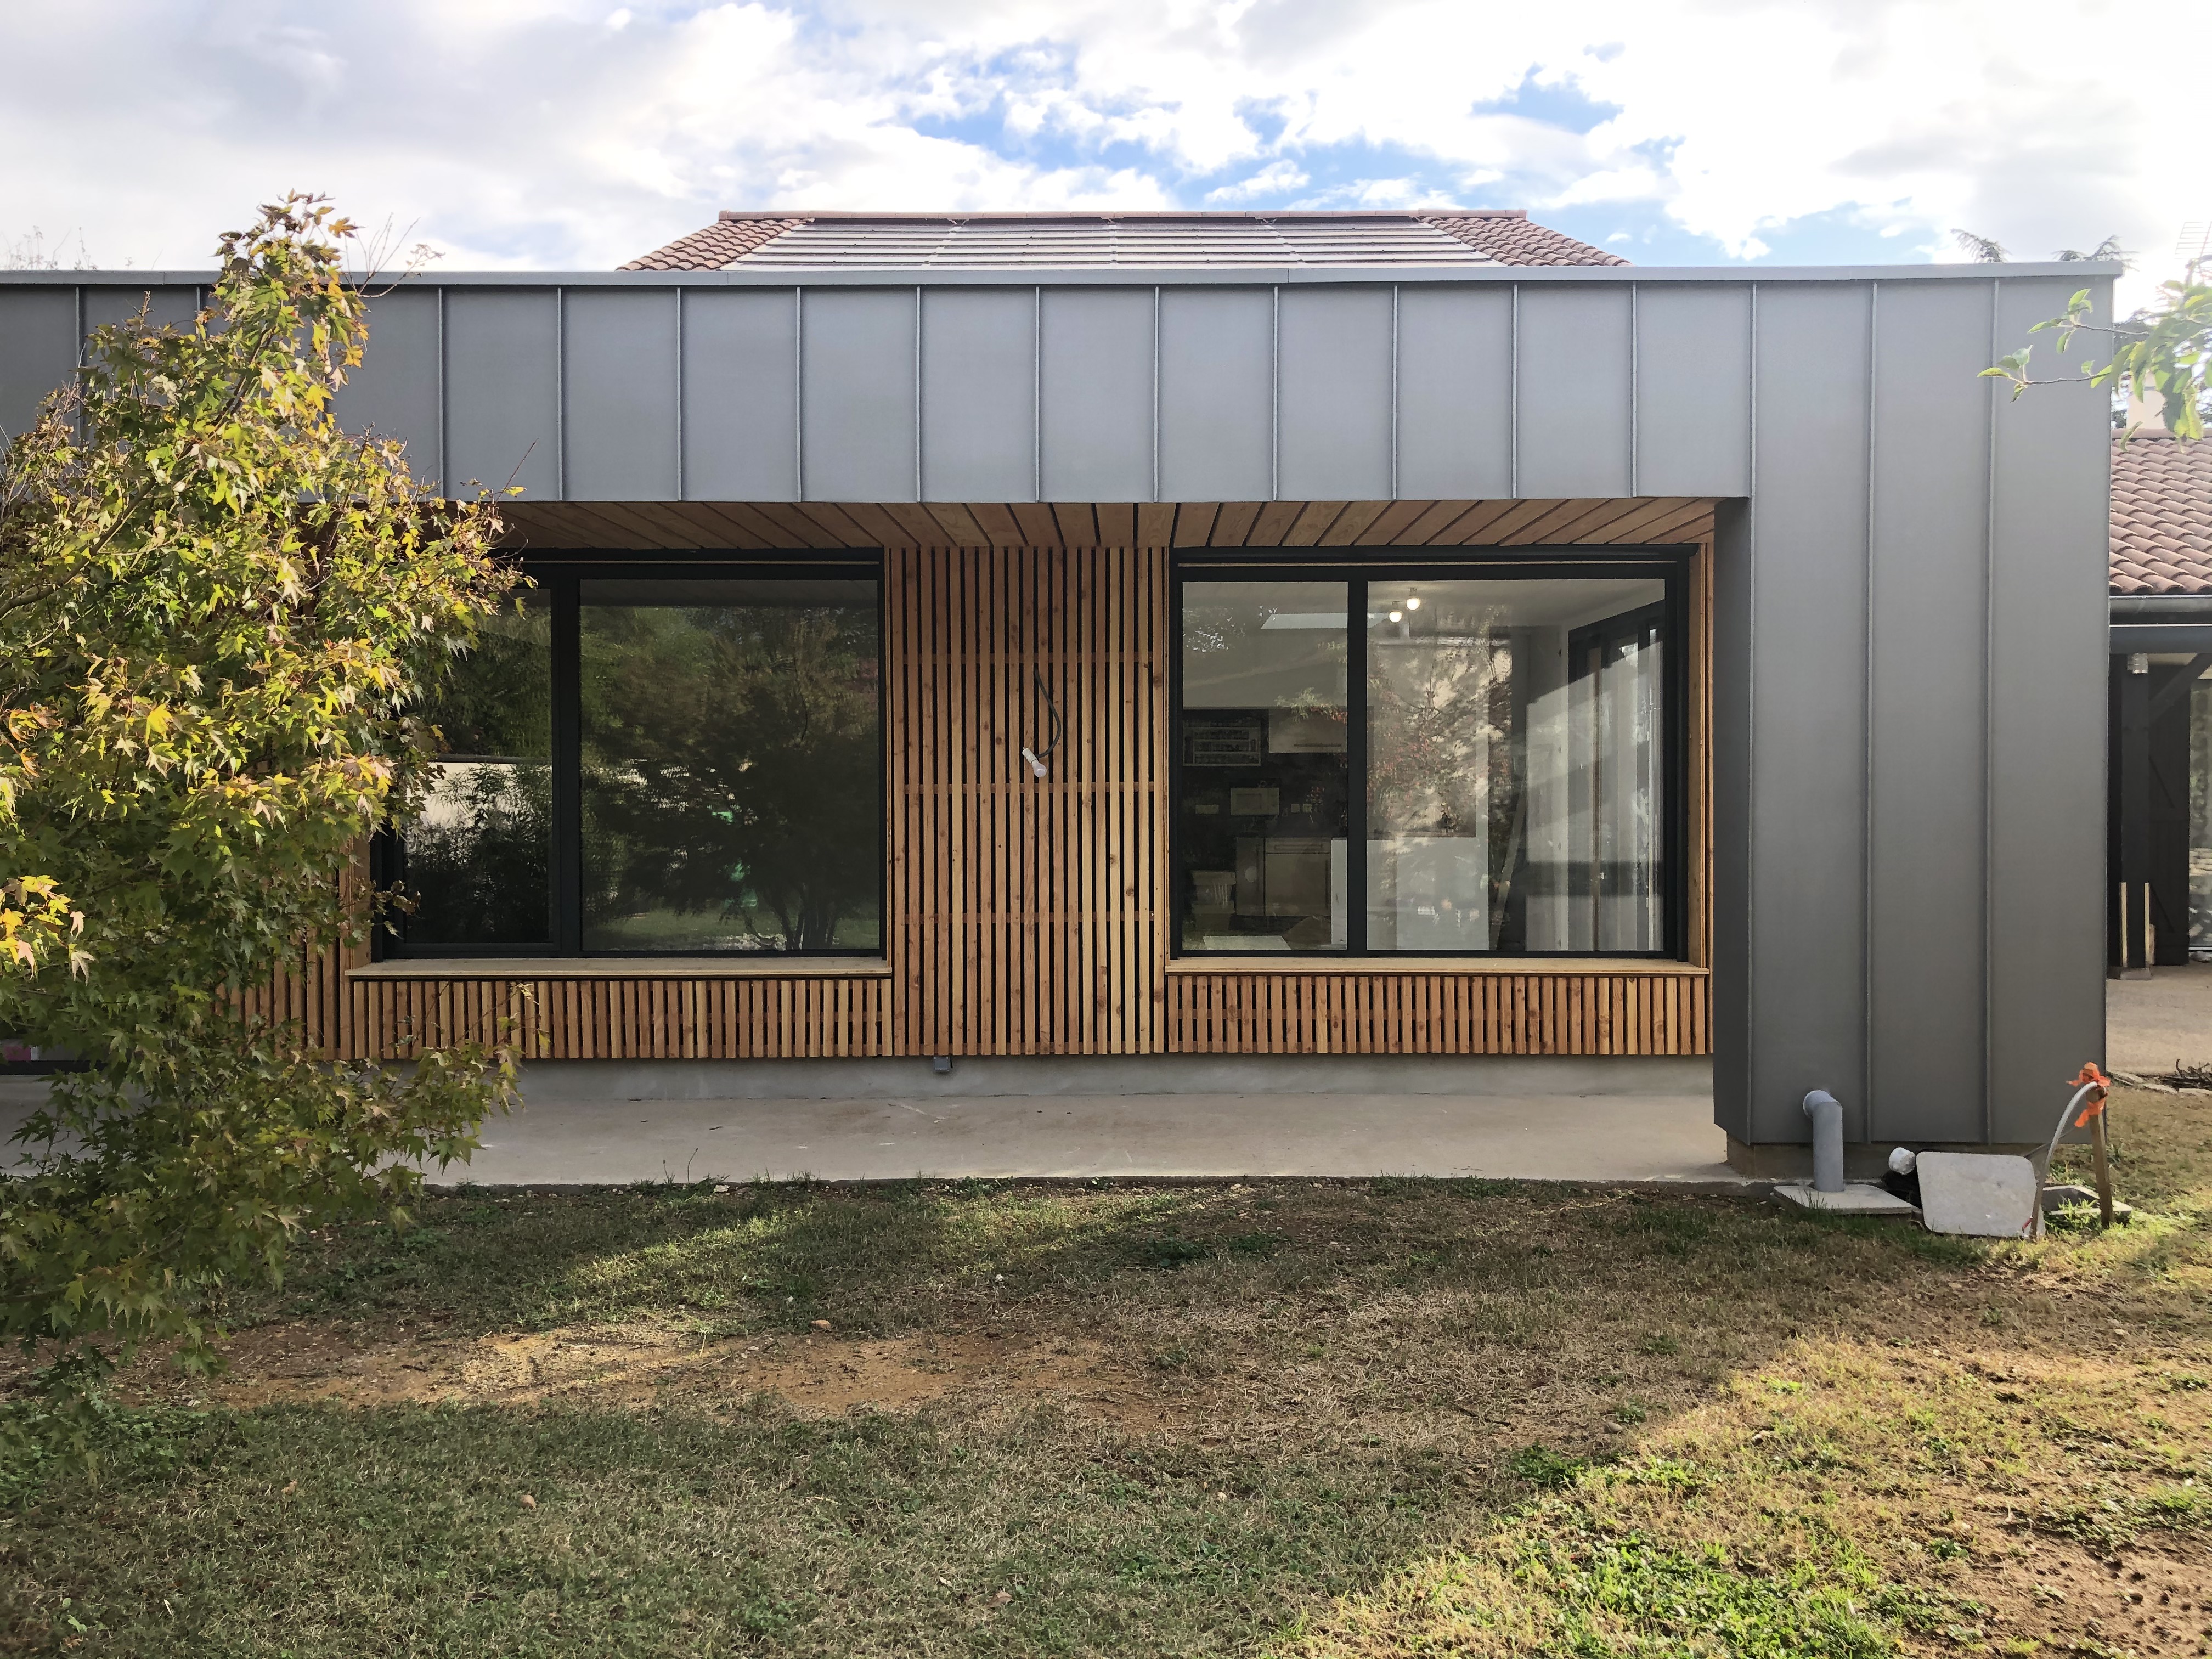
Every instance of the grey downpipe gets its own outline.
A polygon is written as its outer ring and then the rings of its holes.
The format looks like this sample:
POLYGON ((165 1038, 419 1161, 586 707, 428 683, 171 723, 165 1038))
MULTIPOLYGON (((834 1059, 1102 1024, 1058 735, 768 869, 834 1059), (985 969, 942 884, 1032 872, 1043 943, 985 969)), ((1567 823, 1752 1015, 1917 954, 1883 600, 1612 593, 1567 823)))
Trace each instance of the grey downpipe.
POLYGON ((1802 1108, 1812 1123, 1815 1191, 1828 1194, 1841 1194, 1845 1188, 1844 1154, 1843 1107, 1828 1091, 1815 1089, 1805 1096, 1802 1108))

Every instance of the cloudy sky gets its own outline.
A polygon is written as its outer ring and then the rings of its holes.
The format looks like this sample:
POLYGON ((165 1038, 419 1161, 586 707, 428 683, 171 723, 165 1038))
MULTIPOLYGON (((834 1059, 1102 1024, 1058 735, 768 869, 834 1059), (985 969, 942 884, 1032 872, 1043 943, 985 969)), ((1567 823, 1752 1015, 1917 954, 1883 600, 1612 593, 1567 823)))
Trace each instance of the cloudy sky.
POLYGON ((365 222, 392 221, 444 252, 443 267, 607 268, 735 207, 854 208, 1511 206, 1640 263, 1881 262, 1952 257, 1947 228, 1966 225, 2032 258, 2115 234, 2162 276, 2185 223, 2212 219, 2203 143, 2179 134, 2158 63, 2202 63, 2212 41, 2212 5, 2142 8, 2075 0, 836 0, 703 5, 655 0, 385 0, 347 6, 286 0, 1 0, 0 236, 20 251, 33 229, 103 265, 196 266, 252 202, 289 187, 328 191, 365 222))

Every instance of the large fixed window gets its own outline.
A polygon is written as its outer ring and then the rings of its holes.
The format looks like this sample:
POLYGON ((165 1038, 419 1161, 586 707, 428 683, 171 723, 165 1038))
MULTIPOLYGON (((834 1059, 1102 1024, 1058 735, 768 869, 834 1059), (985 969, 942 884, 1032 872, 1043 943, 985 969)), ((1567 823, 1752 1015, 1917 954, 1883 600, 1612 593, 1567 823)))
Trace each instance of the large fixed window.
POLYGON ((1334 570, 1188 564, 1181 568, 1174 859, 1178 941, 1182 953, 1668 956, 1676 950, 1680 809, 1675 565, 1578 563, 1334 570))
POLYGON ((878 581, 872 566, 769 569, 579 568, 538 572, 538 586, 487 629, 431 712, 445 741, 427 811, 386 854, 386 869, 412 900, 386 943, 394 955, 881 954, 884 872, 878 581))

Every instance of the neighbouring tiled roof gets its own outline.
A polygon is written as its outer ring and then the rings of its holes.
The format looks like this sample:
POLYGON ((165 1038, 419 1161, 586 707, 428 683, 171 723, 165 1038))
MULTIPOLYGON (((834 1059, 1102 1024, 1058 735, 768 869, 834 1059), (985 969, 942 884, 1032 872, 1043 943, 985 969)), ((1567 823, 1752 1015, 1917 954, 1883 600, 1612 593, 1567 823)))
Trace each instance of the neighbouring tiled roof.
POLYGON ((715 222, 621 268, 627 270, 714 270, 737 265, 801 268, 950 268, 1272 265, 1626 264, 1627 261, 1528 221, 1517 210, 1455 212, 1201 212, 985 214, 721 214, 715 222))
POLYGON ((1527 266, 1624 265, 1631 262, 1528 220, 1523 213, 1428 216, 1428 222, 1486 252, 1500 264, 1527 266))
POLYGON ((781 234, 797 221, 792 219, 742 216, 724 213, 712 224, 680 238, 619 269, 667 270, 722 269, 781 234))
POLYGON ((2116 440, 2112 458, 2110 535, 2110 586, 2115 595, 2212 594, 2212 440, 2183 441, 2165 434, 2138 431, 2123 442, 2116 440))

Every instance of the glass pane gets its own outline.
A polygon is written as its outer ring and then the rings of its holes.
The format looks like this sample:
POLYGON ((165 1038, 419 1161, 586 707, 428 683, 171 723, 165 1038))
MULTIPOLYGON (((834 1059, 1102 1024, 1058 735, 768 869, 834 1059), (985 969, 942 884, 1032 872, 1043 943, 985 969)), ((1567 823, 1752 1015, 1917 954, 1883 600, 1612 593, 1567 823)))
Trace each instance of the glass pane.
POLYGON ((874 954, 881 950, 884 853, 876 585, 872 581, 585 582, 580 585, 583 947, 587 951, 837 951, 874 954))
POLYGON ((1664 948, 1662 648, 1664 583, 1654 578, 1370 582, 1367 612, 1369 726, 1367 918, 1369 949, 1382 951, 1650 951, 1664 948))
POLYGON ((416 907, 399 925, 408 945, 550 945, 550 614, 545 595, 534 591, 483 624, 476 647, 458 664, 430 712, 443 739, 427 810, 404 836, 402 881, 416 907))
POLYGON ((1182 588, 1182 689, 1178 738, 1182 773, 1178 875, 1182 946, 1187 951, 1345 950, 1348 941, 1346 859, 1349 811, 1346 583, 1315 581, 1193 582, 1182 588))

